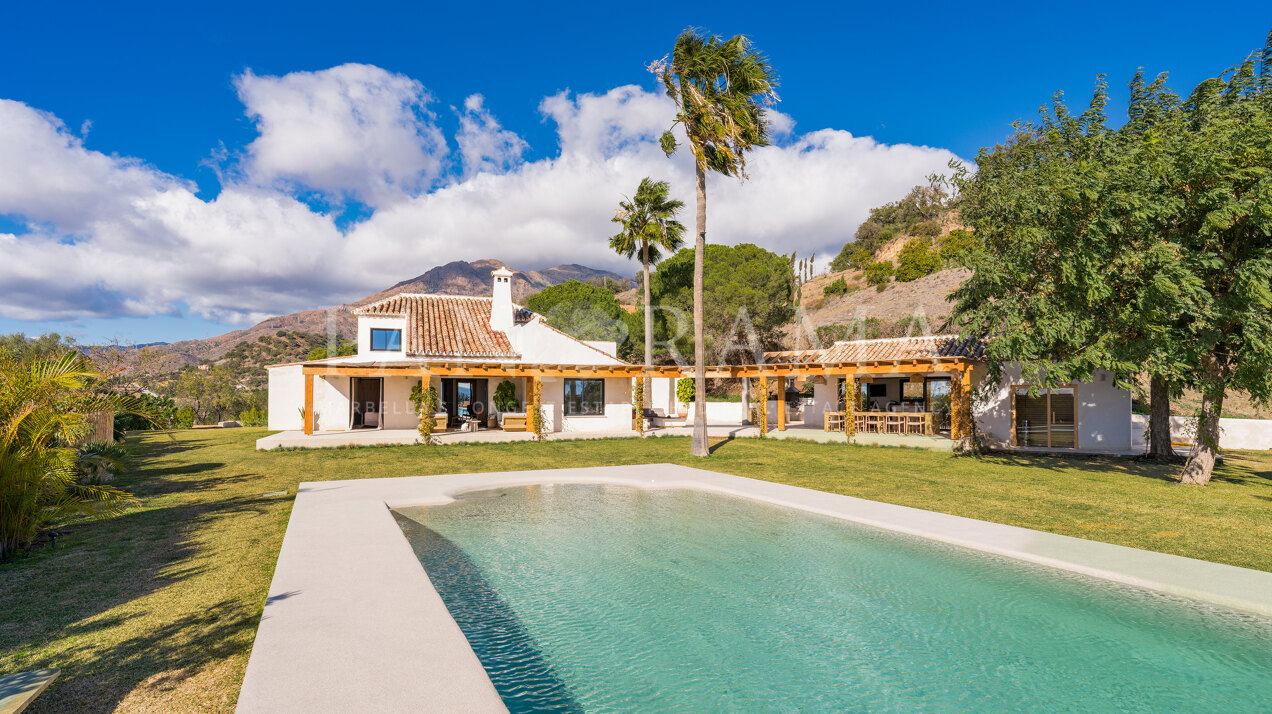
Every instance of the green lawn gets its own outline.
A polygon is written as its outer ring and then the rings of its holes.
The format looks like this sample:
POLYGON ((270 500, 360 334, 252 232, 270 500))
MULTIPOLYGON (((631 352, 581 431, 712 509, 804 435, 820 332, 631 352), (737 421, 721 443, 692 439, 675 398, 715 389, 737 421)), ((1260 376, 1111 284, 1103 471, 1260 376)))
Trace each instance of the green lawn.
POLYGON ((73 524, 54 547, 45 546, 0 568, 0 673, 53 666, 63 668, 63 677, 28 711, 232 711, 298 482, 459 472, 660 462, 671 462, 1037 529, 1272 571, 1272 453, 1231 453, 1209 488, 1182 487, 1172 482, 1174 469, 1119 460, 1000 456, 972 458, 923 451, 753 440, 721 441, 710 460, 689 458, 687 439, 589 441, 434 447, 404 447, 259 453, 252 446, 264 429, 179 431, 174 440, 158 435, 133 436, 143 465, 118 483, 142 498, 142 507, 117 519, 73 524))

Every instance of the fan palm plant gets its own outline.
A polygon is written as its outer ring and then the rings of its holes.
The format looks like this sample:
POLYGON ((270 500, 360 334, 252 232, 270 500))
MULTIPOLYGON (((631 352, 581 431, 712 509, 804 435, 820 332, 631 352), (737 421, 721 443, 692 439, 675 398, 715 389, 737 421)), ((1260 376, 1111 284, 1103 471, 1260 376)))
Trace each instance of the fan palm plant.
MULTIPOLYGON (((652 366, 652 324, 650 266, 659 263, 664 256, 677 250, 682 246, 685 227, 674 218, 684 205, 682 201, 669 198, 669 184, 665 181, 655 181, 649 177, 641 179, 634 197, 620 202, 619 209, 612 220, 622 226, 622 231, 610 238, 610 247, 618 253, 629 258, 639 253, 642 261, 642 278, 644 294, 644 363, 646 367, 652 366)), ((648 382, 644 393, 649 394, 648 382)))
MULTIPOLYGON (((695 230, 694 303, 695 416, 691 453, 698 456, 708 456, 706 425, 703 304, 703 281, 706 228, 706 171, 745 179, 745 154, 755 147, 768 145, 768 126, 765 106, 776 101, 776 75, 765 57, 753 49, 747 37, 738 35, 726 40, 691 28, 681 33, 675 43, 670 59, 653 63, 650 69, 663 80, 667 95, 678 105, 673 127, 680 126, 686 135, 695 164, 696 204, 695 230)), ((670 157, 678 146, 674 134, 669 130, 662 135, 660 143, 665 153, 670 157)))
POLYGON ((133 396, 119 394, 99 388, 103 377, 86 358, 75 352, 18 362, 5 351, 0 351, 0 560, 30 543, 41 529, 73 515, 112 515, 138 502, 136 498, 116 488, 77 479, 80 474, 77 448, 72 448, 90 432, 88 415, 101 412, 127 412, 154 420, 146 406, 133 396))

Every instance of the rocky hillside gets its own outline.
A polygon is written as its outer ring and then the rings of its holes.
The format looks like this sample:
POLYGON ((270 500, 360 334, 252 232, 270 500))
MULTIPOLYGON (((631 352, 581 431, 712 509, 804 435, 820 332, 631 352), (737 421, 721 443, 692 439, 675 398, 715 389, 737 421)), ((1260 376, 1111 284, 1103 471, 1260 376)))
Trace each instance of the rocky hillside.
MULTIPOLYGON (((206 339, 180 341, 167 346, 164 367, 174 370, 184 365, 220 361, 240 344, 261 342, 263 337, 276 336, 279 331, 307 335, 295 342, 312 343, 312 336, 333 334, 348 339, 355 339, 356 321, 351 309, 397 294, 407 292, 482 296, 489 295, 491 290, 491 271, 506 264, 499 260, 485 259, 472 262, 458 261, 435 267, 422 274, 356 301, 320 310, 304 311, 266 319, 247 329, 237 330, 206 339)), ((587 281, 601 279, 626 280, 618 274, 569 263, 538 271, 515 271, 512 281, 514 297, 520 299, 549 286, 571 280, 587 281)))

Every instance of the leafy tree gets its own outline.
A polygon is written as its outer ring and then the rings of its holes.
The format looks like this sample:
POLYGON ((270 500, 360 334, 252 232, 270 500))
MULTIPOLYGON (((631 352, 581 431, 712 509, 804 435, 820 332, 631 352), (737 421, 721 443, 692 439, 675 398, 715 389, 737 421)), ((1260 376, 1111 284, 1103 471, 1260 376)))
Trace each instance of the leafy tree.
POLYGON ((879 291, 883 290, 892 279, 894 274, 894 265, 889 261, 875 261, 866 267, 864 276, 868 285, 875 286, 879 291))
POLYGON ((77 345, 72 339, 63 337, 57 333, 47 333, 39 337, 29 338, 24 333, 13 333, 8 335, 0 336, 0 349, 8 353, 11 358, 19 362, 59 356, 78 349, 77 345))
MULTIPOLYGON (((703 298, 704 352, 709 351, 717 362, 734 363, 754 361, 753 349, 776 349, 780 347, 784 329, 794 315, 789 259, 750 244, 731 246, 713 244, 706 246, 703 272, 703 298)), ((664 261, 652 278, 652 293, 655 303, 687 312, 694 303, 695 252, 685 248, 664 261)), ((668 320, 667 315, 660 313, 656 328, 660 341, 671 341, 675 327, 668 320)))
POLYGON ((830 297, 845 294, 849 291, 846 282, 841 276, 826 286, 823 290, 823 297, 830 297))
MULTIPOLYGON (((339 357, 352 356, 357 354, 357 344, 354 342, 346 342, 338 346, 336 356, 339 357)), ((315 360, 328 358, 328 348, 325 346, 318 346, 310 350, 306 356, 305 360, 315 360)))
POLYGON ((932 248, 930 241, 925 238, 910 240, 899 252, 895 274, 896 280, 903 282, 909 282, 933 273, 939 269, 941 264, 939 255, 932 248))
POLYGON ((943 266, 948 267, 955 267, 963 265, 969 254, 976 245, 976 238, 971 232, 964 229, 956 229, 938 239, 937 252, 943 266))
POLYGON ((620 355, 631 355, 636 351, 637 343, 633 340, 634 324, 639 318, 625 311, 613 293, 603 288, 578 281, 572 280, 545 289, 529 298, 526 303, 527 308, 545 317, 549 325, 573 337, 583 340, 603 340, 616 342, 620 355))
POLYGON ((831 264, 831 269, 835 271, 846 271, 852 269, 864 270, 874 259, 874 254, 870 249, 858 244, 850 242, 845 244, 831 264))
MULTIPOLYGON (((669 62, 656 62, 650 67, 663 80, 667 94, 678 106, 674 123, 685 131, 694 160, 696 196, 694 294, 694 353, 697 394, 691 452, 695 456, 708 456, 706 425, 705 348, 703 290, 703 276, 706 240, 706 172, 710 170, 729 176, 745 178, 745 154, 755 147, 769 144, 765 104, 776 100, 776 77, 766 58, 753 49, 746 36, 738 35, 726 40, 687 28, 676 40, 669 62)), ((669 129, 661 137, 662 149, 670 157, 677 149, 675 135, 669 129)))
POLYGON ((1132 81, 1128 120, 1118 131, 1106 127, 1106 92, 1101 81, 1088 110, 1075 118, 1058 98, 1037 124, 1022 124, 1010 143, 979 153, 977 174, 956 176, 978 239, 968 261, 974 276, 956 292, 956 312, 967 334, 995 334, 986 351, 995 370, 999 360, 1017 360, 1030 381, 1042 387, 1089 378, 1094 369, 1109 369, 1123 378, 1144 371, 1165 391, 1187 385, 1202 391, 1198 444, 1180 479, 1187 484, 1208 482, 1218 441, 1218 420, 1227 388, 1240 388, 1261 404, 1272 398, 1272 187, 1272 35, 1263 54, 1200 84, 1184 102, 1166 88, 1163 76, 1147 84, 1139 73, 1132 81))
POLYGON ((632 199, 621 201, 619 210, 612 220, 622 226, 622 231, 610 238, 610 247, 621 255, 630 258, 638 254, 642 264, 642 281, 644 296, 644 365, 651 366, 653 362, 652 342, 653 330, 653 311, 651 305, 650 278, 650 266, 661 261, 665 253, 678 250, 683 242, 684 226, 674 218, 684 205, 682 201, 669 198, 669 184, 665 181, 655 181, 648 177, 642 179, 632 199))

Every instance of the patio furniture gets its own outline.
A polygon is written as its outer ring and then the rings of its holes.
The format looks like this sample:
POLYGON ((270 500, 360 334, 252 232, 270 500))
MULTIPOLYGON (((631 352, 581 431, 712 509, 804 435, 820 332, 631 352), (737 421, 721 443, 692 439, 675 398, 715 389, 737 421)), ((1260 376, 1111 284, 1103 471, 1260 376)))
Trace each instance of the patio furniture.
POLYGON ((885 420, 886 433, 893 434, 899 434, 903 433, 906 420, 906 415, 898 413, 890 413, 885 416, 885 420))
POLYGON ((843 431, 846 419, 846 413, 838 411, 828 411, 824 413, 824 431, 843 431))
POLYGON ((433 417, 434 421, 434 432, 442 432, 446 430, 448 423, 449 415, 445 412, 435 413, 433 417))
POLYGON ((528 421, 526 413, 501 413, 501 426, 504 431, 528 431, 528 421))

